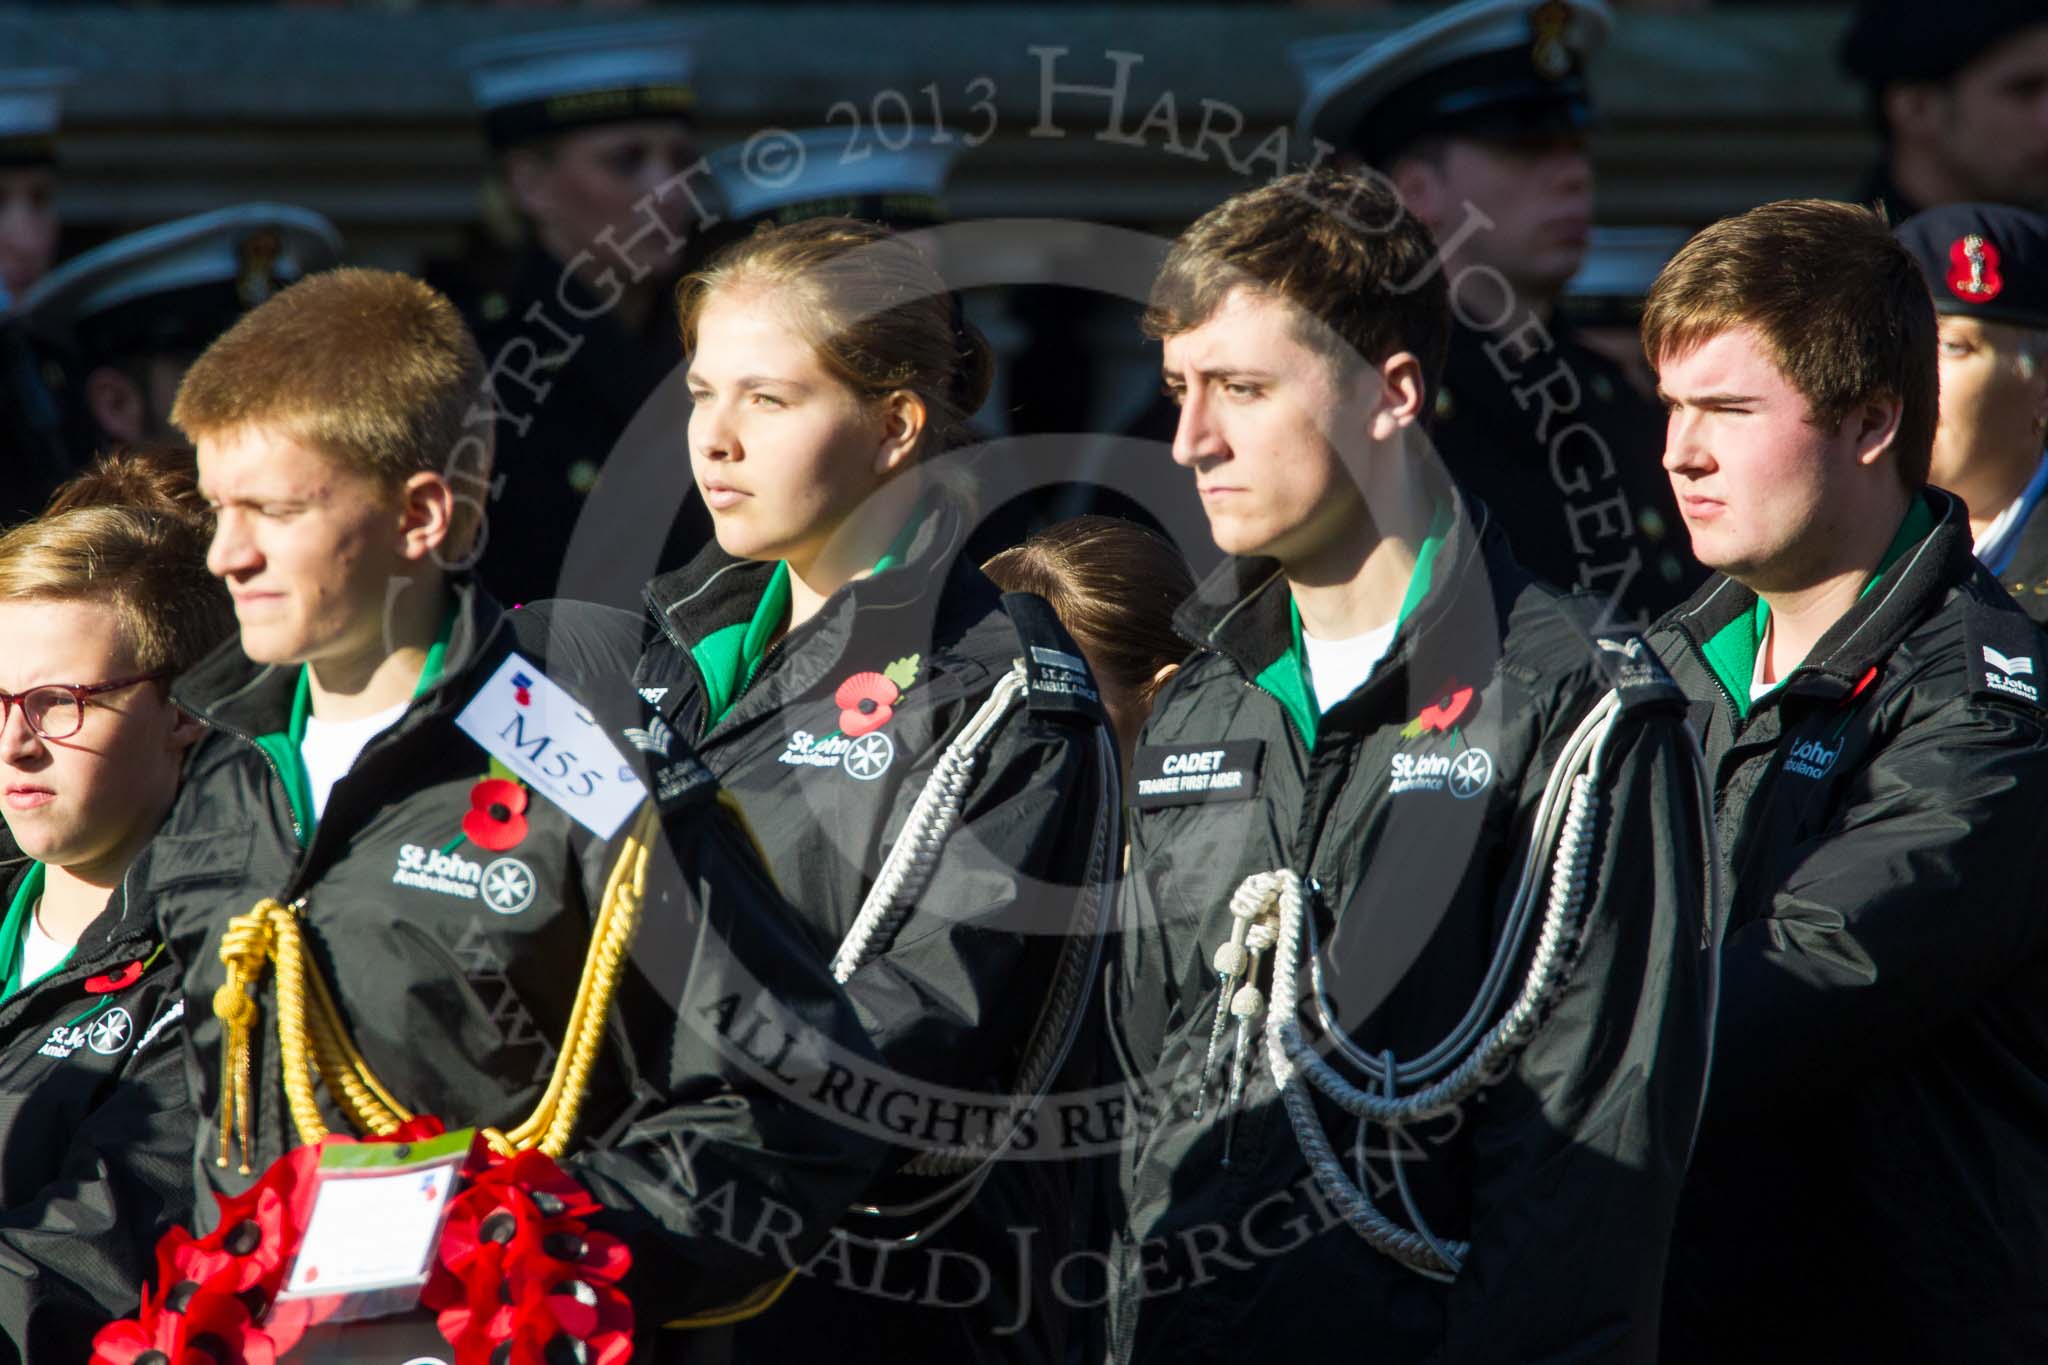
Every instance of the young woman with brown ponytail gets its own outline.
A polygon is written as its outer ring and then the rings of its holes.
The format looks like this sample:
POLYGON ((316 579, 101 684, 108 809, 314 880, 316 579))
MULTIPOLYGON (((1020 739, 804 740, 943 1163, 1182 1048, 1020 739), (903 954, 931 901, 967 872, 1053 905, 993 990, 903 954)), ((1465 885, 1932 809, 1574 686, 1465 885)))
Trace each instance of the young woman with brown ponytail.
POLYGON ((971 519, 943 464, 989 387, 990 354, 922 255, 878 226, 829 217, 759 230, 684 284, 681 312, 690 386, 689 457, 718 542, 647 590, 658 633, 634 680, 655 717, 689 742, 745 812, 770 867, 848 992, 885 1065, 818 1098, 896 1145, 899 1161, 845 1218, 775 1308, 736 1329, 734 1359, 1054 1361, 1065 1351, 1071 1310, 1048 1277, 1075 1234, 1069 1156, 1053 1106, 1035 1104, 1052 1087, 1082 1025, 1119 835, 1117 754, 1081 652, 1040 597, 1001 593, 962 552, 971 519))

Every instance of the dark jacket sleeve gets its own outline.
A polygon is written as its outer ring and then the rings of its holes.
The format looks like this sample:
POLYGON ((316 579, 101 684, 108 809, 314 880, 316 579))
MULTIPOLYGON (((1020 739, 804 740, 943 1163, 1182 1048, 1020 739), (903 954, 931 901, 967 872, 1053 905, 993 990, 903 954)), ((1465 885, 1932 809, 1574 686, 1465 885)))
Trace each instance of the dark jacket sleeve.
MULTIPOLYGON (((881 1165, 886 1150, 822 1098, 835 1071, 867 1070, 874 1054, 850 1006, 789 909, 738 814, 679 739, 641 772, 652 786, 659 770, 688 768, 703 776, 660 804, 660 834, 650 850, 646 900, 617 998, 609 1043, 631 1089, 625 1114, 605 1131, 580 1134, 565 1165, 608 1207, 603 1226, 628 1242, 635 1260, 626 1286, 643 1328, 738 1303, 801 1266, 881 1165)), ((615 737, 638 718, 630 681, 640 639, 637 619, 607 610, 553 602, 512 614, 523 647, 547 658, 548 675, 590 706, 615 737)), ((620 841, 584 847, 585 891, 596 906, 620 841)), ((650 757, 618 739, 622 752, 639 761, 650 757)))
MULTIPOLYGON (((1654 713, 1645 723, 1624 714, 1601 797, 1582 953, 1552 1012, 1503 1077, 1466 1106, 1474 1159, 1471 1251, 1449 1295, 1445 1364, 1654 1360, 1666 1244, 1698 1118, 1707 1063, 1714 992, 1711 949, 1707 948, 1707 840, 1689 736, 1672 716, 1654 713)), ((1516 844, 1528 846, 1526 815, 1516 844)))
MULTIPOLYGON (((846 985, 856 1009, 891 1069, 937 1085, 1008 1094, 1058 973, 1063 949, 1108 921, 1114 906, 1097 901, 1092 925, 1081 924, 1091 852, 1097 837, 1115 838, 1114 822, 1104 828, 1105 803, 1114 803, 1114 773, 1104 771, 1094 724, 1085 720, 1048 717, 1021 707, 1000 728, 933 875, 891 947, 856 971, 846 985)), ((882 846, 893 845, 926 774, 922 769, 907 782, 882 846)), ((1063 1011, 1068 1016, 1091 1005, 1092 980, 1063 1011)), ((950 1130, 909 1136, 957 1140, 950 1130)))
MULTIPOLYGON (((143 1284, 154 1268, 155 1243, 170 1225, 184 1221, 191 1207, 190 1163, 193 1128, 175 1019, 130 1055, 101 1105, 72 1133, 44 1135, 66 1148, 56 1178, 0 1215, 0 1357, 40 1361, 79 1360, 94 1332, 109 1320, 135 1311, 143 1284)), ((152 1014, 136 1023, 139 1038, 180 1003, 168 962, 156 972, 152 1014)))
POLYGON ((2048 840, 2042 837, 2038 803, 2048 780, 2048 742, 2038 721, 2007 707, 1966 697, 1952 700, 1908 727, 1845 782, 1841 801, 1825 829, 1800 849, 1769 896, 1767 913, 1730 934, 1723 959, 1724 989, 1707 1126, 1768 1114, 1780 1097, 1821 1083, 1848 1081, 1861 1063, 1882 1063, 1973 1005, 2018 964, 2039 956, 2048 937, 2041 906, 2048 887, 2048 840))
POLYGON ((567 1164, 612 1211, 607 1226, 626 1239, 636 1255, 628 1290, 645 1325, 735 1304, 801 1266, 881 1166, 886 1148, 829 1103, 832 1077, 872 1069, 874 1054, 845 997, 783 903, 733 812, 707 791, 704 799, 672 806, 651 866, 649 895, 614 1018, 633 1088, 633 1112, 611 1132, 580 1142, 567 1164))

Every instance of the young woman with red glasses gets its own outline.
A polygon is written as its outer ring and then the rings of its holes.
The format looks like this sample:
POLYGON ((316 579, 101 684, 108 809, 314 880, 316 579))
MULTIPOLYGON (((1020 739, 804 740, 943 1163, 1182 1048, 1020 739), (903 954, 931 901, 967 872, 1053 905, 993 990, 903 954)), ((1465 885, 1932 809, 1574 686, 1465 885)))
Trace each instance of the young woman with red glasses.
POLYGON ((233 630, 230 604, 204 566, 209 521, 195 491, 190 454, 168 448, 114 456, 60 490, 46 513, 0 536, 0 811, 24 861, 10 868, 0 912, 0 1360, 76 1359, 99 1322, 134 1308, 158 1235, 189 1206, 190 1131, 179 1051, 171 1042, 178 1011, 177 980, 147 908, 124 885, 130 862, 155 833, 180 783, 185 755, 202 730, 168 701, 167 681, 233 630))

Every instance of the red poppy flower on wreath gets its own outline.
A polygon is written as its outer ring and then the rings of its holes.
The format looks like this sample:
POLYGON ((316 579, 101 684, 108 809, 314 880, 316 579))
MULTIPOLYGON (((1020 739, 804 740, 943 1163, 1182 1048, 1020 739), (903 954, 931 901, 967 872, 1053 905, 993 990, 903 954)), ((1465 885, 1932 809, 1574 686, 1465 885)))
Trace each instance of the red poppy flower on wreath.
POLYGON ((1403 727, 1402 734, 1408 738, 1417 738, 1426 731, 1447 732, 1467 715, 1476 697, 1475 688, 1451 683, 1447 684, 1443 692, 1435 702, 1423 708, 1413 720, 1403 727))
POLYGON ((267 1334, 253 1326, 247 1306, 238 1298, 224 1294, 197 1292, 190 1281, 172 1287, 153 1303, 144 1305, 146 1321, 124 1320, 109 1324, 94 1335, 92 1360, 95 1365, 222 1365, 221 1348, 225 1345, 238 1365, 275 1365, 278 1353, 267 1334))
POLYGON ((436 1272, 422 1296, 444 1338, 454 1346, 456 1365, 486 1365, 508 1353, 512 1361, 551 1359, 565 1343, 559 1337, 582 1343, 580 1358, 598 1365, 618 1365, 631 1356, 632 1307, 616 1286, 631 1264, 630 1253, 617 1239, 589 1228, 582 1218, 600 1208, 591 1195, 542 1153, 527 1150, 507 1159, 487 1154, 485 1168, 469 1167, 470 1186, 454 1199, 438 1252, 436 1272))
POLYGON ((883 727, 893 716, 893 706, 902 693, 896 683, 881 673, 861 672, 850 677, 840 684, 834 695, 835 703, 841 708, 840 730, 848 738, 856 738, 883 727))
POLYGON ((472 808, 462 819, 462 830, 470 841, 491 852, 503 853, 515 847, 527 836, 528 824, 524 814, 528 803, 528 793, 521 783, 500 778, 485 778, 474 785, 470 794, 472 808))
MULTIPOLYGON (((137 1316, 102 1327, 93 1340, 92 1365, 274 1365, 300 1343, 308 1328, 332 1317, 337 1300, 322 1296, 278 1301, 277 1294, 309 1219, 321 1149, 355 1140, 337 1134, 288 1153, 239 1196, 220 1197, 217 1227, 203 1239, 175 1227, 158 1242, 155 1290, 144 1293, 137 1316)), ((458 1197, 484 1205, 516 1204, 526 1219, 507 1246, 486 1238, 490 1254, 464 1278, 451 1275, 446 1245, 423 1297, 431 1308, 467 1302, 482 1310, 467 1353, 456 1351, 460 1365, 489 1365, 491 1353, 507 1342, 544 1344, 531 1350, 573 1347, 595 1365, 621 1365, 631 1357, 632 1307, 615 1286, 631 1263, 622 1243, 588 1229, 577 1214, 598 1208, 588 1192, 542 1154, 502 1161, 477 1142, 464 1166, 465 1176, 489 1182, 458 1197)), ((414 1142, 442 1134, 440 1121, 421 1115, 374 1142, 414 1142)), ((511 1359, 539 1361, 542 1354, 518 1355, 511 1359)))

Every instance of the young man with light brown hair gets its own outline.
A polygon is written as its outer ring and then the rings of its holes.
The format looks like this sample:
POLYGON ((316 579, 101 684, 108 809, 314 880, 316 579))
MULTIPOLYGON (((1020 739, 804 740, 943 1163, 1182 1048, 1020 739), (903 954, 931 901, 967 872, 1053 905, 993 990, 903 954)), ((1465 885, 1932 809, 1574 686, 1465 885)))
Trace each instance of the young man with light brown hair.
POLYGON ((135 1306, 159 1233, 190 1210, 190 1116, 177 1037, 183 997, 133 866, 170 807, 202 728, 169 701, 168 679, 213 649, 233 628, 225 595, 203 566, 209 522, 195 492, 190 452, 156 447, 118 453, 63 486, 48 510, 0 537, 0 777, 7 831, 29 860, 8 870, 0 922, 0 1225, 0 1361, 76 1359, 98 1324, 135 1306))
POLYGON ((1134 1118, 1119 1175, 1122 1224, 1109 1270, 1111 1359, 1182 1365, 1262 1358, 1495 1361, 1651 1359, 1664 1246, 1700 1099, 1711 993, 1703 796, 1673 690, 1636 636, 1600 636, 1601 601, 1540 586, 1515 562, 1496 524, 1444 477, 1425 432, 1450 314, 1432 239, 1381 184, 1321 172, 1290 176, 1227 201, 1187 230, 1169 252, 1147 315, 1180 416, 1172 458, 1193 477, 1218 545, 1231 556, 1175 616, 1190 657, 1161 689, 1132 761, 1132 831, 1123 934, 1105 995, 1134 1118), (1556 823, 1569 790, 1586 803, 1571 831, 1556 823))
MULTIPOLYGON (((643 1344, 669 1319, 738 1300, 786 1275, 792 1246, 814 1246, 880 1161, 880 1145, 796 1105, 709 1029, 724 1000, 770 1000, 799 1014, 822 1041, 868 1056, 865 1039, 819 958, 773 907, 773 893, 734 828, 702 803, 708 780, 678 798, 697 818, 676 823, 612 1003, 613 1021, 589 1071, 565 1078, 568 1020, 584 1006, 578 978, 627 816, 645 792, 605 737, 624 679, 579 675, 579 662, 631 654, 638 626, 618 612, 506 612, 461 569, 476 522, 462 481, 487 476, 489 455, 464 421, 482 390, 483 362, 453 307, 428 286, 385 271, 345 270, 309 277, 251 312, 191 367, 173 416, 196 444, 200 487, 218 515, 208 563, 232 593, 241 636, 177 682, 175 700, 210 730, 194 753, 192 779, 145 858, 154 906, 185 977, 187 1076, 200 1115, 196 1164, 203 1193, 239 1193, 289 1150, 314 1138, 279 1056, 292 1042, 267 948, 231 978, 222 950, 237 915, 290 913, 371 1074, 413 1111, 510 1133, 572 1085, 581 1119, 562 1165, 606 1207, 596 1225, 624 1239, 643 1344), (777 1257, 744 1237, 720 1238, 692 1206, 715 1191, 743 1227, 780 1226, 777 1257), (238 989, 255 1023, 229 1027, 238 989)), ((365 1123, 347 1088, 333 1092, 313 1078, 325 1124, 345 1133, 365 1123)))
POLYGON ((1666 1303, 1664 1361, 2036 1361, 2048 1353, 2048 1296, 2039 1274, 2048 1246, 2048 1151, 2040 1143, 2048 1086, 2048 858, 2032 793, 2048 785, 2041 670, 2047 641, 1975 559, 1962 503, 1926 483, 1937 413, 1934 307, 1919 267, 1876 212, 1847 204, 1798 200, 1767 205, 1703 230, 1667 266, 1648 299, 1643 336, 1670 417, 1665 461, 1699 559, 1720 572, 1651 633, 1652 644, 1690 700, 1715 784, 1729 917, 1709 1102, 1675 1237, 1666 1303))

